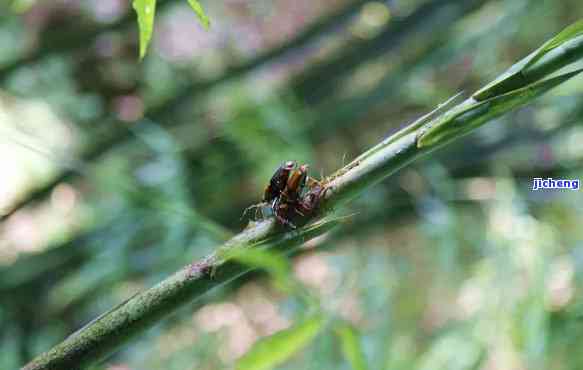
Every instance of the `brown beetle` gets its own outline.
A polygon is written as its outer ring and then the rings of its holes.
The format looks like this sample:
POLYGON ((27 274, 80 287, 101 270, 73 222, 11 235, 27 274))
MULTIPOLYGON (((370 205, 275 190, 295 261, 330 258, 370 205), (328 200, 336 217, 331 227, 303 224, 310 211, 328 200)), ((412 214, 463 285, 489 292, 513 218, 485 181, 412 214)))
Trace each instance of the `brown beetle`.
POLYGON ((273 208, 276 218, 281 224, 293 228, 297 227, 293 224, 298 217, 300 222, 304 221, 320 207, 320 201, 324 196, 328 189, 323 183, 307 175, 308 169, 308 165, 302 165, 299 169, 294 171, 290 176, 286 187, 279 197, 274 203, 273 208))
POLYGON ((249 209, 256 208, 260 210, 256 214, 260 213, 264 217, 263 211, 266 207, 270 207, 278 222, 283 225, 292 228, 296 228, 294 223, 298 218, 300 222, 315 211, 319 207, 320 201, 327 189, 322 183, 308 176, 308 171, 309 167, 306 163, 296 168, 297 163, 294 161, 287 161, 276 170, 264 192, 262 203, 254 205, 246 209, 244 215, 249 209))
POLYGON ((307 177, 308 165, 304 164, 290 174, 286 186, 281 193, 279 197, 274 200, 272 208, 277 219, 283 225, 295 228, 295 226, 291 220, 297 215, 303 215, 297 211, 300 203, 300 199, 306 183, 307 177))
POLYGON ((307 185, 308 189, 302 197, 299 203, 297 212, 304 216, 308 215, 312 213, 319 208, 320 201, 325 194, 328 188, 323 185, 323 183, 308 176, 308 181, 307 185))
POLYGON ((277 199, 287 186, 291 171, 296 167, 296 161, 287 161, 276 170, 274 174, 270 180, 270 182, 264 191, 263 202, 270 203, 277 199))
POLYGON ((270 206, 274 208, 276 203, 280 197, 281 194, 286 188, 291 171, 295 169, 296 165, 296 161, 288 161, 278 167, 271 178, 269 183, 265 188, 263 198, 261 203, 252 205, 244 210, 242 218, 252 209, 255 209, 255 219, 260 213, 264 218, 263 210, 265 206, 270 206))

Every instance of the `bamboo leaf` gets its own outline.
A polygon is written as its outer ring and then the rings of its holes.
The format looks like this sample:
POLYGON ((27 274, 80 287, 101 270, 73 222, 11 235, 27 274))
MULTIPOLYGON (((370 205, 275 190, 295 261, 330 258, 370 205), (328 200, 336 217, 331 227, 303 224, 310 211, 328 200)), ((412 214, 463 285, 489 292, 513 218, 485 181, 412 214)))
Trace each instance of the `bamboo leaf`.
POLYGON ((583 34, 583 19, 582 19, 572 24, 566 28, 554 37, 546 42, 540 47, 536 53, 528 62, 524 67, 525 69, 536 62, 543 56, 550 51, 558 47, 566 42, 579 36, 583 34))
POLYGON ((389 136, 385 139, 356 158, 350 163, 355 163, 363 160, 370 156, 404 136, 418 129, 429 122, 435 119, 447 109, 451 108, 453 102, 454 102, 461 96, 462 92, 459 92, 444 102, 440 104, 435 108, 433 110, 417 119, 403 129, 389 136))
POLYGON ((540 81, 520 89, 484 101, 467 104, 445 115, 442 120, 424 130, 418 137, 417 144, 419 148, 445 144, 449 139, 456 138, 480 126, 488 121, 522 105, 526 104, 545 92, 577 75, 583 71, 583 69, 579 69, 572 72, 566 73, 560 75, 546 80, 540 81))
POLYGON ((194 11, 203 27, 206 29, 208 29, 210 25, 210 21, 204 10, 200 4, 198 0, 188 0, 188 2, 191 7, 194 11))
POLYGON ((141 60, 145 55, 152 36, 154 24, 156 5, 156 0, 133 0, 133 7, 137 14, 139 30, 139 54, 141 60))
POLYGON ((533 53, 511 67, 505 72, 493 81, 472 95, 473 98, 478 101, 482 101, 515 89, 519 88, 524 85, 525 81, 522 71, 532 56, 534 56, 536 52, 533 53))
POLYGON ((309 318, 302 322, 288 329, 279 332, 256 343, 253 348, 238 361, 236 368, 238 370, 265 370, 272 369, 281 364, 310 343, 323 328, 325 321, 324 317, 318 314, 309 318))
MULTIPOLYGON (((568 42, 572 41, 583 34, 583 19, 566 28, 561 32, 546 42, 540 47, 523 59, 512 66, 505 72, 493 81, 473 94, 473 98, 478 101, 483 101, 490 98, 504 94, 523 87, 542 78, 536 74, 532 75, 527 74, 527 69, 533 68, 540 60, 544 55, 568 42)), ((541 77, 547 76, 550 72, 558 70, 571 61, 569 57, 565 54, 564 58, 556 58, 552 68, 541 77)))
POLYGON ((343 354, 354 370, 367 370, 368 368, 362 347, 360 341, 360 336, 356 329, 352 325, 343 322, 343 323, 336 325, 335 332, 341 342, 341 346, 343 354))

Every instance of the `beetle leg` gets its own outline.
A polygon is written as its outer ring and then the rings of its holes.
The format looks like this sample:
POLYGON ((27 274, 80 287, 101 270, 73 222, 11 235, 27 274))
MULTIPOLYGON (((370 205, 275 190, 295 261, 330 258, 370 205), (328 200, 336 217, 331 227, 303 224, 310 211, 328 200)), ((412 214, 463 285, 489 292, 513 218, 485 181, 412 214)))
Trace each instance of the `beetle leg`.
POLYGON ((305 217, 306 215, 306 208, 304 206, 300 201, 298 204, 298 206, 294 210, 296 213, 302 217, 305 217))
POLYGON ((296 229, 297 227, 290 221, 277 213, 275 215, 277 220, 283 225, 291 228, 292 229, 296 229))
MULTIPOLYGON (((262 219, 266 218, 263 212, 263 208, 264 209, 261 205, 260 207, 256 207, 255 212, 255 219, 261 218, 262 219)), ((264 202, 263 204, 265 204, 264 202)))
POLYGON ((291 228, 296 230, 296 226, 287 218, 290 208, 288 203, 282 203, 281 198, 277 198, 274 202, 273 210, 276 218, 279 223, 283 225, 291 228))
POLYGON ((292 229, 296 229, 297 227, 291 222, 285 218, 281 216, 276 214, 276 217, 278 221, 279 222, 283 225, 291 228, 292 229))
MULTIPOLYGON (((240 219, 242 220, 249 211, 253 209, 258 210, 256 209, 260 208, 263 203, 262 201, 262 203, 254 204, 248 207, 244 210, 242 215, 240 219)), ((255 220, 257 217, 257 210, 255 213, 255 220)))

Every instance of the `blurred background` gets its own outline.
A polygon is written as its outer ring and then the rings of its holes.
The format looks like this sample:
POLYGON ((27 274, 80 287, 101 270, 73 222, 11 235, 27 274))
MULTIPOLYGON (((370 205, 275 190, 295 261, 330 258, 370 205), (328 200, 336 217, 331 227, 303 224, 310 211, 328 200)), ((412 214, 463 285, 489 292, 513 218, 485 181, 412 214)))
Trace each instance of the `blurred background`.
MULTIPOLYGON (((203 30, 185 0, 159 0, 153 42, 145 60, 138 62, 137 22, 128 0, 18 0, 0 5, 0 369, 16 368, 54 345, 87 322, 139 290, 152 286, 180 267, 211 252, 214 247, 245 226, 241 210, 259 200, 264 186, 279 163, 291 159, 311 164, 312 176, 326 175, 377 142, 460 91, 471 93, 583 15, 581 0, 391 0, 386 2, 353 0, 247 0, 201 1, 212 23, 209 31, 203 30)), ((352 220, 335 232, 308 245, 292 260, 293 274, 323 305, 327 314, 354 326, 370 369, 580 369, 583 365, 583 191, 531 191, 533 177, 583 178, 583 79, 576 78, 538 99, 536 103, 507 115, 373 187, 351 205, 352 220)), ((305 314, 299 296, 276 289, 265 274, 254 273, 216 290, 148 331, 95 369, 217 369, 229 367, 259 339, 290 326, 305 314)), ((350 369, 333 332, 323 329, 312 344, 292 357, 281 369, 350 369)))

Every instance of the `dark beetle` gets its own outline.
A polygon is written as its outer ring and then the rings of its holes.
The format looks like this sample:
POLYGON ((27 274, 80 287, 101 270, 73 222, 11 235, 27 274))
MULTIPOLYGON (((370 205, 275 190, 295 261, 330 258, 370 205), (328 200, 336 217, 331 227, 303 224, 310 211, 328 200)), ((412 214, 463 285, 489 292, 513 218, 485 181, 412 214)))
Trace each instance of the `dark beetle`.
POLYGON ((304 164, 296 168, 297 164, 295 161, 287 161, 276 170, 264 192, 262 203, 249 207, 246 211, 253 208, 260 209, 261 215, 264 215, 263 210, 263 206, 267 206, 271 208, 278 222, 283 225, 292 228, 297 228, 294 224, 295 220, 305 221, 306 217, 312 214, 319 206, 320 201, 327 189, 322 183, 308 176, 309 165, 304 164))
POLYGON ((287 161, 276 170, 264 192, 263 202, 267 203, 271 203, 275 200, 278 199, 281 194, 286 188, 291 171, 295 169, 296 163, 295 161, 287 161))
POLYGON ((275 199, 273 203, 273 208, 276 218, 281 224, 295 228, 295 225, 290 221, 297 215, 303 215, 297 212, 301 197, 305 187, 307 177, 308 165, 304 164, 296 170, 293 170, 288 179, 285 187, 278 198, 275 199))

